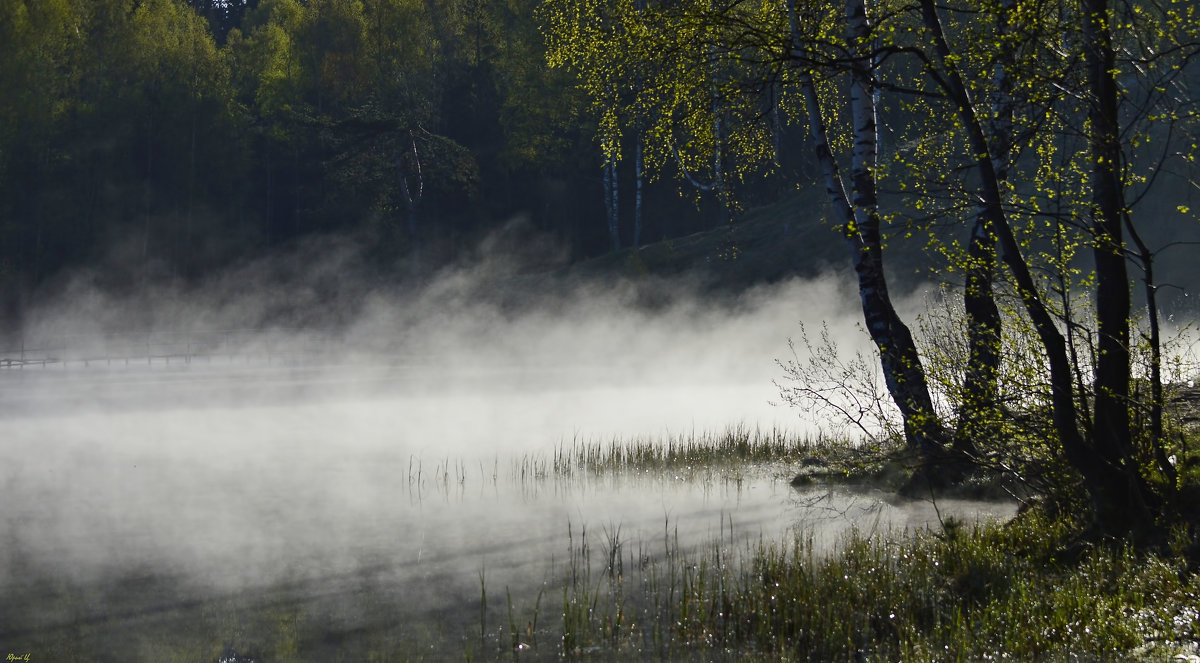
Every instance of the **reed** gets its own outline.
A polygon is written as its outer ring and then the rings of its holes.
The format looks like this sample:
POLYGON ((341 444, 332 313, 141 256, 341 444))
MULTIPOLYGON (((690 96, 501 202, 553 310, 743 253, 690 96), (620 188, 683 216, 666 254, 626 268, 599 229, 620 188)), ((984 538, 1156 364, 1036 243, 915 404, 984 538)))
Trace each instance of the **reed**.
POLYGON ((606 442, 574 439, 555 448, 549 461, 539 456, 527 456, 525 462, 559 476, 664 470, 680 470, 760 463, 797 462, 808 458, 841 456, 854 446, 849 443, 830 439, 799 436, 777 430, 765 431, 738 425, 720 433, 694 432, 657 438, 639 437, 628 439, 616 438, 606 442))
POLYGON ((896 532, 874 538, 852 532, 833 555, 816 556, 809 537, 737 545, 730 529, 696 551, 681 550, 668 529, 665 549, 657 554, 625 548, 617 530, 609 529, 598 543, 585 532, 568 534, 569 563, 559 579, 563 601, 560 633, 544 632, 527 656, 659 659, 846 661, 877 660, 961 661, 966 660, 1168 660, 1177 655, 1195 655, 1200 639, 1200 577, 1180 557, 1143 555, 1126 548, 1096 547, 1069 553, 1063 544, 1074 536, 1069 524, 1032 513, 1010 523, 949 524, 938 531, 896 532))

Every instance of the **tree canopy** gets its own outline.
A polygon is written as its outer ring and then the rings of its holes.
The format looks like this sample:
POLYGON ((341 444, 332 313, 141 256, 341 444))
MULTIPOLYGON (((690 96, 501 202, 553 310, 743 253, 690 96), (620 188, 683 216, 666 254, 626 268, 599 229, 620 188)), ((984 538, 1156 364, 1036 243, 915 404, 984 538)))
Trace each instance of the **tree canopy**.
MULTIPOLYGON (((911 445, 923 453, 927 467, 986 462, 1008 443, 1015 422, 1045 415, 1054 450, 1082 478, 1100 529, 1122 535, 1139 531, 1157 516, 1171 519, 1179 497, 1162 424, 1161 342, 1152 265, 1155 253, 1140 237, 1148 191, 1156 184, 1177 196, 1190 171, 1197 117, 1194 87, 1200 39, 1191 2, 999 1, 969 3, 734 0, 548 0, 544 8, 550 63, 576 71, 598 117, 605 152, 617 155, 627 134, 646 142, 651 167, 710 168, 737 175, 776 167, 779 119, 806 127, 839 228, 851 251, 868 331, 877 347, 887 385, 911 445), (925 357, 890 301, 883 259, 923 237, 942 253, 945 273, 960 273, 965 352, 939 388, 954 406, 950 413, 934 406, 925 357), (1003 355, 1008 326, 1032 336, 1040 358, 1017 403, 1005 400, 1014 359, 1003 355), (1140 393, 1130 270, 1140 271, 1146 286, 1149 394, 1140 393), (957 417, 956 434, 943 433, 942 417, 957 417)), ((1177 223, 1196 223, 1186 206, 1179 205, 1177 223)))
MULTIPOLYGON (((404 272, 417 248, 429 268, 453 259, 460 248, 522 214, 538 228, 561 236, 579 257, 606 252, 598 145, 588 111, 569 74, 548 67, 533 0, 488 3, 467 0, 6 0, 0 3, 0 290, 6 293, 7 326, 16 324, 24 298, 74 265, 105 263, 114 282, 197 277, 224 265, 315 233, 336 232, 369 236, 377 269, 404 272)), ((682 213, 662 234, 695 231, 704 224, 682 213)), ((668 209, 681 209, 672 186, 649 190, 668 209)))

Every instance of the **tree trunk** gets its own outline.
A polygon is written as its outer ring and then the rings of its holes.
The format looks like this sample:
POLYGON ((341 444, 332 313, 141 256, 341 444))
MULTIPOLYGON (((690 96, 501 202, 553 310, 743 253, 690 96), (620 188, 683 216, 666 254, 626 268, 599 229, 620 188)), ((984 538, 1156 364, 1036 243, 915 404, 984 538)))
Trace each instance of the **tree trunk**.
POLYGON ((980 442, 995 435, 997 383, 1001 358, 1001 317, 993 293, 996 248, 995 229, 998 218, 1003 215, 1001 185, 1007 171, 1007 152, 1011 129, 1006 89, 1007 72, 1002 65, 997 65, 996 76, 999 90, 995 103, 998 120, 993 128, 993 147, 989 145, 980 122, 974 110, 973 101, 950 52, 936 7, 931 0, 921 0, 923 21, 933 40, 939 63, 943 70, 940 81, 958 110, 959 119, 965 128, 981 179, 978 205, 968 244, 964 304, 968 342, 967 364, 964 371, 954 450, 972 455, 980 442))
MULTIPOLYGON (((853 248, 865 320, 870 334, 879 349, 888 387, 903 415, 906 435, 910 444, 919 448, 927 455, 940 455, 942 430, 935 414, 924 371, 910 331, 895 311, 890 300, 883 264, 881 224, 878 207, 878 195, 874 173, 877 168, 878 127, 874 78, 875 61, 870 52, 870 25, 864 0, 847 0, 846 16, 856 57, 851 72, 850 102, 854 137, 851 174, 852 189, 851 208, 846 210, 853 222, 846 227, 846 234, 853 248)), ((830 153, 828 162, 836 168, 830 153)))
MULTIPOLYGON (((922 364, 910 331, 897 314, 891 301, 882 267, 882 243, 876 206, 877 194, 870 164, 876 150, 878 125, 875 121, 874 99, 869 81, 871 73, 855 74, 853 113, 855 120, 855 201, 861 212, 856 214, 829 145, 826 127, 811 73, 804 68, 797 76, 810 126, 810 135, 817 159, 824 175, 826 190, 852 254, 867 331, 880 352, 881 366, 889 393, 901 413, 907 444, 928 457, 941 456, 943 431, 934 410, 922 364)), ((861 27, 866 28, 864 0, 848 0, 847 11, 849 16, 862 15, 861 27)), ((799 49, 800 39, 793 0, 789 0, 789 17, 791 21, 794 48, 799 49)), ((804 53, 798 50, 793 54, 804 60, 804 53)))
POLYGON ((643 183, 644 179, 643 166, 643 146, 640 134, 637 139, 635 155, 635 207, 634 214, 633 247, 639 249, 643 226, 643 183))
POLYGON ((1120 169, 1122 158, 1117 117, 1116 81, 1111 71, 1115 65, 1108 27, 1108 0, 1084 0, 1084 37, 1089 89, 1089 141, 1092 159, 1092 183, 1093 193, 1092 224, 1097 287, 1097 316, 1098 338, 1095 377, 1095 419, 1097 448, 1106 462, 1122 465, 1130 447, 1128 408, 1129 404, 1129 338, 1130 292, 1125 260, 1121 221, 1124 205, 1120 169))
POLYGON ((1149 405, 1150 427, 1149 434, 1151 449, 1160 470, 1167 479, 1172 487, 1177 485, 1178 473, 1170 462, 1164 449, 1165 436, 1163 423, 1164 393, 1162 379, 1161 332, 1157 299, 1157 285, 1154 274, 1154 254, 1140 236, 1126 210, 1123 218, 1131 239, 1138 250, 1138 257, 1143 269, 1143 279, 1149 328, 1150 358, 1150 378, 1151 400, 1149 405))
POLYGON ((1096 452, 1104 468, 1100 494, 1096 495, 1098 516, 1103 526, 1112 527, 1124 533, 1145 524, 1147 515, 1144 500, 1149 494, 1133 456, 1129 411, 1130 355, 1129 350, 1130 284, 1127 272, 1122 223, 1125 205, 1121 168, 1123 160, 1118 113, 1118 96, 1108 0, 1085 0, 1082 4, 1084 52, 1088 81, 1088 139, 1091 157, 1093 251, 1096 274, 1097 359, 1094 375, 1094 416, 1096 452))
POLYGON ((421 257, 421 247, 417 209, 423 197, 423 171, 420 156, 414 134, 410 131, 410 154, 413 165, 416 187, 415 191, 409 187, 408 180, 403 161, 403 153, 398 153, 396 157, 396 167, 399 181, 400 191, 406 205, 407 221, 407 226, 411 247, 414 269, 419 269, 421 257))
POLYGON ((614 253, 620 249, 619 224, 619 184, 615 156, 606 156, 602 167, 603 173, 604 199, 606 222, 610 243, 610 248, 614 253))

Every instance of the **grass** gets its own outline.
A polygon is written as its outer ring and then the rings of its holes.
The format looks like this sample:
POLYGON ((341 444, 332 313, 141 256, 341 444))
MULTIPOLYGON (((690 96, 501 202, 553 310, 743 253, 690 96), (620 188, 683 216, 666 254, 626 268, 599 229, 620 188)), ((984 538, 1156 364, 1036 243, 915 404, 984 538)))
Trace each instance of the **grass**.
POLYGON ((641 437, 613 439, 607 442, 576 439, 561 443, 548 453, 523 453, 502 464, 499 458, 469 462, 450 457, 426 459, 412 455, 396 481, 416 499, 429 495, 445 495, 475 484, 493 485, 504 480, 526 485, 531 482, 584 480, 601 477, 615 477, 626 480, 632 475, 668 472, 685 480, 722 474, 736 477, 751 467, 774 466, 784 473, 800 469, 812 476, 833 476, 842 480, 879 480, 887 457, 886 451, 873 450, 832 438, 802 436, 780 431, 736 426, 719 433, 706 432, 672 435, 662 438, 641 437))
POLYGON ((515 479, 540 478, 562 478, 660 472, 666 471, 681 473, 734 469, 758 465, 800 466, 819 462, 822 466, 847 459, 858 452, 858 448, 844 441, 795 435, 777 430, 766 431, 741 426, 730 428, 721 433, 694 433, 656 438, 641 437, 628 439, 617 438, 607 442, 574 440, 560 444, 549 454, 526 454, 514 460, 511 475, 515 479))
POLYGON ((1183 557, 1136 554, 1133 550, 1096 547, 1064 556, 1064 543, 1074 535, 1070 525, 1033 511, 1010 523, 949 524, 940 531, 911 532, 873 538, 852 533, 835 555, 817 557, 804 537, 782 542, 764 541, 739 548, 720 538, 698 552, 686 553, 669 542, 658 554, 624 549, 618 532, 609 532, 598 542, 584 534, 569 541, 570 561, 559 579, 563 604, 560 624, 537 635, 538 647, 522 640, 521 658, 751 659, 813 661, 905 660, 916 661, 1054 660, 1173 660, 1176 655, 1200 654, 1200 575, 1187 570, 1183 557))
MULTIPOLYGON (((1080 528, 1050 509, 1033 508, 1010 523, 944 523, 939 531, 895 532, 880 537, 851 533, 834 555, 816 556, 809 538, 736 545, 732 532, 695 551, 684 551, 668 529, 661 550, 628 549, 617 528, 606 529, 599 540, 585 531, 569 535, 567 567, 546 582, 562 596, 560 619, 538 632, 527 627, 538 620, 513 618, 513 600, 507 588, 509 624, 526 624, 524 635, 513 632, 507 641, 520 658, 855 661, 869 660, 969 661, 984 660, 1189 660, 1200 655, 1200 574, 1186 552, 1196 544, 1180 531, 1169 548, 1153 552, 1078 543, 1080 528)), ((799 463, 818 468, 821 475, 847 475, 856 449, 842 443, 812 441, 735 428, 719 436, 563 444, 548 458, 526 456, 515 463, 513 477, 564 477, 685 470, 773 462, 799 463)), ((880 476, 888 450, 872 451, 864 476, 880 476)), ((503 657, 505 639, 498 638, 491 653, 503 657)))
POLYGON ((665 440, 642 438, 628 440, 616 439, 608 443, 572 441, 569 445, 561 444, 553 453, 551 467, 555 475, 568 476, 580 472, 599 474, 622 472, 639 472, 734 464, 796 462, 820 452, 822 447, 833 448, 833 443, 813 440, 776 431, 765 432, 744 427, 735 427, 717 435, 703 433, 699 434, 668 436, 665 440))

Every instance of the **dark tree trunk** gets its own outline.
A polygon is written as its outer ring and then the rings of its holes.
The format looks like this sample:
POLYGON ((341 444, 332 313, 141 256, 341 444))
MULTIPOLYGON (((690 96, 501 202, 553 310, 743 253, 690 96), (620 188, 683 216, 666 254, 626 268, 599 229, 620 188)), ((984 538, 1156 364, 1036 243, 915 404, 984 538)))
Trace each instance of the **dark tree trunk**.
POLYGON ((1088 83, 1088 137, 1091 158, 1093 251, 1096 274, 1097 357, 1094 378, 1094 424, 1095 448, 1104 473, 1098 478, 1097 513, 1103 525, 1123 532, 1144 525, 1147 514, 1144 500, 1149 494, 1133 457, 1129 412, 1130 373, 1129 330, 1131 298, 1122 227, 1125 205, 1121 170, 1123 158, 1118 117, 1118 96, 1108 0, 1084 0, 1082 4, 1084 52, 1088 83))
MULTIPOLYGON (((1008 133, 1003 119, 1008 110, 1002 84, 999 98, 995 100, 999 119, 993 131, 994 147, 989 145, 981 123, 974 110, 973 101, 952 56, 942 28, 939 14, 932 0, 921 0, 923 21, 932 38, 942 71, 936 76, 958 109, 959 118, 965 129, 981 177, 980 200, 968 244, 968 262, 965 272, 964 303, 968 340, 968 360, 964 371, 959 418, 954 443, 955 450, 967 454, 974 453, 979 442, 994 435, 995 410, 1000 360, 1001 318, 993 293, 996 247, 995 227, 1003 215, 1001 187, 1007 163, 1008 133)), ((995 73, 1002 83, 1008 73, 1000 66, 995 73)))
MULTIPOLYGON (((798 78, 809 122, 811 138, 817 161, 823 173, 827 192, 852 255, 866 327, 881 356, 881 364, 889 394, 901 412, 907 444, 927 457, 941 457, 943 430, 934 410, 922 364, 910 331, 897 314, 890 299, 882 263, 882 245, 877 208, 877 194, 870 166, 878 143, 869 58, 866 72, 856 72, 852 86, 855 140, 854 204, 845 189, 838 165, 831 152, 826 127, 811 74, 803 67, 798 78)), ((868 29, 862 0, 847 0, 847 15, 859 31, 868 29)), ((794 3, 788 2, 796 58, 804 61, 794 3)))
POLYGON ((1112 73, 1115 63, 1107 25, 1107 0, 1085 0, 1084 34, 1089 87, 1089 139, 1092 161, 1094 258, 1096 266, 1098 343, 1095 376, 1095 420, 1097 448, 1107 463, 1123 464, 1130 447, 1129 418, 1129 339, 1130 289, 1125 260, 1121 221, 1124 205, 1120 169, 1122 157, 1117 116, 1116 82, 1112 73))
POLYGON ((883 267, 882 237, 877 188, 874 173, 877 169, 878 122, 875 101, 875 62, 871 52, 871 28, 864 0, 847 0, 846 17, 855 58, 851 73, 850 102, 854 136, 851 175, 851 209, 847 212, 853 222, 845 226, 846 235, 851 244, 865 320, 869 333, 880 351, 885 381, 903 416, 907 440, 929 455, 940 452, 941 426, 935 415, 924 371, 910 331, 895 311, 890 299, 883 267))
POLYGON ((1138 258, 1144 272, 1143 279, 1149 328, 1150 358, 1150 387, 1151 391, 1149 408, 1150 426, 1149 434, 1151 449, 1160 470, 1173 487, 1177 484, 1178 476, 1164 449, 1165 436, 1163 422, 1164 400, 1164 390, 1162 381, 1161 330, 1158 307, 1157 292, 1157 284, 1154 273, 1154 254, 1140 236, 1133 225, 1128 212, 1123 217, 1131 239, 1138 249, 1138 258))
POLYGON ((604 200, 606 223, 609 238, 610 250, 615 252, 620 250, 619 214, 619 185, 616 159, 612 156, 606 156, 602 167, 603 171, 602 179, 604 191, 604 200))
POLYGON ((640 247, 643 225, 643 184, 644 178, 642 137, 638 136, 636 145, 635 160, 635 198, 633 240, 632 246, 636 249, 640 247))

